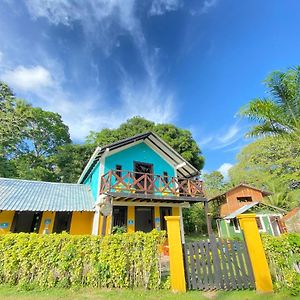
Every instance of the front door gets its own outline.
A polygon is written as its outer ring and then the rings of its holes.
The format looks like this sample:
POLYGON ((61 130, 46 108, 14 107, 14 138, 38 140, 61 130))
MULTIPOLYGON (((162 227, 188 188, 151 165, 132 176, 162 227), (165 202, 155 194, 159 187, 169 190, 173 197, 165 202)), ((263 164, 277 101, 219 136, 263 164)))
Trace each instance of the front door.
POLYGON ((71 212, 56 212, 55 217, 55 219, 53 229, 53 233, 60 233, 64 231, 68 232, 70 231, 70 227, 72 214, 71 212))
POLYGON ((139 193, 152 193, 153 191, 153 184, 151 188, 151 184, 153 179, 153 164, 146 163, 142 162, 134 162, 135 181, 136 179, 137 183, 135 184, 136 192, 139 193), (148 174, 146 179, 144 174, 148 174), (144 177, 141 179, 139 178, 144 177))
POLYGON ((135 231, 139 231, 148 232, 152 231, 154 228, 154 208, 152 207, 136 207, 135 210, 135 231))
POLYGON ((160 218, 161 218, 160 222, 161 226, 161 230, 166 230, 167 232, 167 227, 165 218, 163 217, 167 216, 171 216, 172 214, 172 208, 170 207, 160 207, 160 218))
POLYGON ((39 232, 40 224, 42 216, 42 213, 40 212, 22 211, 24 212, 17 212, 15 213, 11 229, 11 231, 15 233, 24 232, 29 233, 33 232, 37 233, 39 232))

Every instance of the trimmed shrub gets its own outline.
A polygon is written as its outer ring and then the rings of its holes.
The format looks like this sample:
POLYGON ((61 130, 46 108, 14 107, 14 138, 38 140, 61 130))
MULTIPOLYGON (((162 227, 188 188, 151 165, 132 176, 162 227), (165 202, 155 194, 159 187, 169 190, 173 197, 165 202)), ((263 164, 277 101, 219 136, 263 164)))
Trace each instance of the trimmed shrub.
POLYGON ((278 290, 286 289, 293 295, 300 295, 300 275, 299 271, 300 263, 300 234, 290 233, 275 237, 268 235, 262 235, 262 238, 268 261, 275 288, 278 290))
POLYGON ((20 233, 16 234, 9 234, 0 236, 0 284, 20 285, 26 288, 37 286, 42 288, 57 287, 81 287, 85 286, 94 287, 122 288, 141 287, 149 289, 158 289, 161 284, 160 249, 164 239, 164 233, 154 230, 150 233, 140 232, 110 235, 102 238, 95 236, 73 236, 66 233, 45 235, 20 233))

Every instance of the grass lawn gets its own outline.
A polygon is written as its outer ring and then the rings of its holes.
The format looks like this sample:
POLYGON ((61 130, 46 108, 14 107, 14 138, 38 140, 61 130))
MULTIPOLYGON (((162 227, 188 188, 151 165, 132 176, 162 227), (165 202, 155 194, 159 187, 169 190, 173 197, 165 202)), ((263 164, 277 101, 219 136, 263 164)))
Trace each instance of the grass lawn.
POLYGON ((27 291, 21 290, 16 287, 0 286, 0 300, 17 299, 25 300, 38 299, 62 299, 67 300, 88 299, 120 299, 124 300, 129 299, 140 300, 138 299, 160 300, 176 299, 181 300, 204 300, 211 299, 220 300, 218 299, 227 300, 254 300, 258 299, 267 300, 278 300, 285 299, 296 300, 296 297, 290 296, 282 293, 278 294, 259 295, 252 291, 211 292, 206 293, 195 291, 191 291, 184 294, 173 294, 172 292, 164 290, 154 291, 148 291, 136 289, 137 290, 118 290, 116 289, 112 290, 84 288, 76 290, 60 289, 57 288, 45 290, 37 290, 27 291))

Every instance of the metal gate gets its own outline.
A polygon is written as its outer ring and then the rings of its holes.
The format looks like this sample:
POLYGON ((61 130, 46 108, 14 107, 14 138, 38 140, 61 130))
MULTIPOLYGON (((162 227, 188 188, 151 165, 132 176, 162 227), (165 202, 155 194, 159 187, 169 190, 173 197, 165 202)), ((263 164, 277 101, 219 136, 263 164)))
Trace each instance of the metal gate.
POLYGON ((247 249, 244 241, 236 241, 217 238, 211 234, 209 239, 196 242, 187 243, 183 245, 185 269, 187 285, 188 289, 208 290, 223 289, 221 290, 244 289, 251 289, 255 288, 252 269, 247 249))

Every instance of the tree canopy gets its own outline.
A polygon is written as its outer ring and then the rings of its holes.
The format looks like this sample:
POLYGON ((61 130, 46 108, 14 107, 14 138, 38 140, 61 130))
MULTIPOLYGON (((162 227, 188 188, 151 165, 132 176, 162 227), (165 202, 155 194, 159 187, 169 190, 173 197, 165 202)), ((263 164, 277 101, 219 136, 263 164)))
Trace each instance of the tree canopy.
POLYGON ((265 98, 258 98, 254 99, 240 111, 241 115, 254 121, 259 124, 253 126, 248 135, 254 137, 259 136, 272 135, 289 137, 292 139, 296 139, 300 144, 300 66, 289 69, 285 72, 276 71, 272 73, 266 78, 265 83, 268 90, 269 97, 265 98))
POLYGON ((159 136, 180 154, 189 162, 199 170, 203 168, 204 163, 204 159, 201 153, 201 151, 195 140, 194 140, 190 131, 179 128, 171 124, 157 124, 141 117, 133 117, 115 129, 103 129, 99 132, 91 132, 86 139, 86 144, 92 145, 103 146, 134 135, 151 131, 155 133, 159 136))
POLYGON ((176 150, 187 160, 200 170, 203 166, 204 160, 199 147, 189 131, 178 128, 171 124, 156 124, 150 121, 140 117, 134 117, 128 120, 115 129, 104 129, 99 132, 91 132, 86 139, 85 143, 80 145, 72 143, 69 132, 69 128, 64 123, 60 115, 37 107, 33 107, 23 100, 17 99, 10 88, 4 83, 0 81, 0 176, 36 180, 70 182, 76 182, 88 160, 92 154, 96 146, 103 146, 131 136, 145 132, 152 131, 156 133, 176 150))

